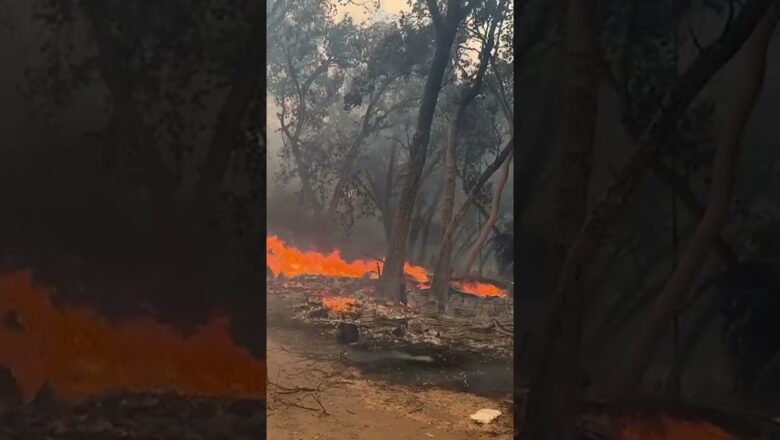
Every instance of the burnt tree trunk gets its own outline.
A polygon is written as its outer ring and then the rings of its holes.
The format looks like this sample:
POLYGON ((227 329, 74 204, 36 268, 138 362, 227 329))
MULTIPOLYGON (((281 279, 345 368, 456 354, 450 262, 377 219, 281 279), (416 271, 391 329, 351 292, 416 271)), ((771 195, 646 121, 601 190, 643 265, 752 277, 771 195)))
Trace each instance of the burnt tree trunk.
POLYGON ((436 30, 436 43, 433 58, 423 91, 415 131, 410 149, 410 155, 403 185, 399 198, 394 218, 379 292, 385 298, 398 300, 399 287, 402 280, 403 267, 406 257, 406 247, 411 218, 414 208, 417 193, 427 155, 431 128, 444 73, 450 60, 453 43, 458 29, 467 12, 463 10, 463 0, 448 0, 446 14, 443 18, 435 0, 427 1, 436 30))
MULTIPOLYGON (((599 55, 595 13, 597 2, 571 0, 568 5, 565 18, 566 28, 564 53, 563 94, 562 99, 563 117, 559 150, 561 154, 556 192, 555 219, 557 234, 554 265, 554 274, 558 271, 587 214, 589 186, 595 135, 599 78, 599 55)), ((581 332, 567 332, 554 344, 532 384, 528 402, 525 432, 529 440, 573 440, 575 433, 575 424, 581 390, 581 332)), ((584 319, 582 307, 570 308, 561 319, 568 325, 579 328, 584 319)), ((582 298, 586 288, 584 275, 570 285, 568 294, 582 298)))
POLYGON ((708 203, 704 214, 680 259, 678 266, 651 307, 635 343, 626 359, 626 363, 616 383, 613 392, 616 399, 623 400, 632 394, 641 382, 642 377, 666 331, 672 317, 683 302, 727 219, 734 185, 735 171, 739 156, 742 137, 749 117, 761 91, 766 68, 767 47, 776 22, 776 6, 772 6, 758 25, 740 52, 738 59, 743 65, 744 72, 738 85, 734 103, 726 108, 713 165, 713 174, 708 203))

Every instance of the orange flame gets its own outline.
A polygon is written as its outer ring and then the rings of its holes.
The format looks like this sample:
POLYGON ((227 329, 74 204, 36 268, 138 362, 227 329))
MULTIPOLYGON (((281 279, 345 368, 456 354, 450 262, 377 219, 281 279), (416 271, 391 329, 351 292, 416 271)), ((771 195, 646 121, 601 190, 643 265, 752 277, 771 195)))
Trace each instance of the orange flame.
POLYGON ((503 297, 507 295, 504 290, 492 284, 472 281, 456 281, 452 283, 457 290, 478 296, 487 297, 503 297))
POLYGON ((736 437, 711 424, 703 422, 697 422, 675 419, 668 417, 663 417, 661 420, 643 421, 635 419, 621 424, 618 439, 623 440, 736 440, 736 437))
POLYGON ((404 272, 405 274, 419 283, 429 283, 429 277, 428 273, 426 269, 420 266, 411 265, 408 262, 404 264, 404 272))
MULTIPOLYGON (((284 241, 273 235, 267 237, 267 265, 275 276, 282 274, 287 277, 292 277, 304 275, 317 275, 335 277, 359 277, 368 276, 375 279, 378 270, 382 270, 382 262, 371 260, 356 260, 349 263, 342 259, 339 251, 335 250, 329 254, 324 254, 314 251, 302 251, 292 246, 287 245, 284 241)), ((462 282, 453 284, 461 291, 483 297, 498 296, 507 296, 503 290, 491 284, 476 282, 462 282)), ((428 271, 423 267, 413 265, 407 262, 404 266, 404 272, 406 276, 412 279, 423 288, 429 287, 430 279, 428 271)))
POLYGON ((302 251, 291 246, 287 246, 284 241, 275 236, 268 236, 267 241, 267 264, 276 277, 281 274, 287 277, 293 277, 303 275, 317 275, 351 277, 361 277, 370 272, 376 271, 377 266, 375 262, 364 260, 358 260, 348 263, 341 258, 339 250, 335 250, 327 255, 314 251, 302 251))
POLYGON ((17 378, 24 396, 28 399, 47 381, 58 395, 68 398, 79 398, 114 390, 145 391, 175 391, 186 395, 225 396, 265 398, 266 361, 256 359, 232 342, 228 329, 229 321, 225 318, 214 319, 190 338, 184 338, 173 328, 148 319, 136 319, 114 326, 89 309, 73 307, 60 310, 50 302, 48 290, 33 286, 29 271, 0 276, 0 317, 15 312, 24 328, 16 329, 0 326, 0 363, 9 367, 17 378))
POLYGON ((324 307, 335 313, 346 313, 351 311, 356 305, 356 300, 352 298, 346 297, 341 297, 327 296, 322 298, 322 303, 324 307))

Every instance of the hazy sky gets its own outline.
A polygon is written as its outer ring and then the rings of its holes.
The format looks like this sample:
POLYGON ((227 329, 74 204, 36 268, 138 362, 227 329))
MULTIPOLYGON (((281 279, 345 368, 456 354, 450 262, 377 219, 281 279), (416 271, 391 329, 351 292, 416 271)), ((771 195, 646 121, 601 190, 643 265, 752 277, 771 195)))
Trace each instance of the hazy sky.
MULTIPOLYGON (((374 6, 365 7, 350 3, 337 7, 337 16, 339 20, 347 14, 353 17, 356 22, 361 23, 373 17, 378 18, 389 15, 395 15, 402 11, 409 10, 408 0, 379 0, 379 10, 375 10, 374 6)), ((370 0, 357 0, 356 3, 374 3, 370 0)))

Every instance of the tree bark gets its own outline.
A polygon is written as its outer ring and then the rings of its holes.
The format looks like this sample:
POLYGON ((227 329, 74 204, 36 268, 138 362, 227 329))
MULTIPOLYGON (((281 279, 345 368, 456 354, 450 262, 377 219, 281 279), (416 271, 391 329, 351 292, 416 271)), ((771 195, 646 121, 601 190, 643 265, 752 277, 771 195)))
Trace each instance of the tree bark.
POLYGON ((464 277, 468 275, 481 250, 498 218, 502 193, 508 178, 512 155, 504 163, 499 171, 497 182, 495 184, 490 214, 482 228, 477 239, 467 253, 465 260, 461 268, 457 273, 457 276, 464 277))
MULTIPOLYGON (((453 213, 456 184, 456 167, 455 158, 460 125, 468 103, 461 101, 449 129, 447 141, 445 148, 443 174, 442 172, 444 195, 441 206, 440 224, 445 225, 451 221, 453 213)), ((432 283, 432 291, 441 311, 448 295, 449 275, 451 271, 451 263, 453 244, 451 239, 443 237, 441 243, 432 283)))
POLYGON ((765 15, 741 50, 738 61, 744 63, 742 81, 738 84, 736 101, 727 107, 713 165, 713 175, 707 207, 674 272, 664 288, 651 307, 636 342, 632 347, 623 370, 615 383, 613 394, 617 400, 625 400, 636 390, 666 330, 671 318, 683 302, 703 263, 727 218, 733 191, 736 165, 738 161, 742 137, 748 120, 762 88, 766 67, 766 53, 770 37, 776 22, 774 5, 765 15))
POLYGON ((392 183, 394 179, 397 156, 398 144, 394 142, 391 149, 388 166, 385 178, 384 196, 382 202, 384 207, 382 211, 382 218, 386 242, 389 242, 392 228, 392 212, 391 208, 392 204, 392 183))
POLYGON ((436 27, 436 43, 433 57, 423 92, 414 135, 410 149, 410 157, 406 165, 407 170, 395 214, 383 272, 380 282, 379 293, 385 298, 398 300, 400 286, 406 254, 407 238, 421 176, 427 156, 431 128, 444 73, 451 57, 451 52, 455 36, 461 22, 465 17, 462 0, 449 0, 447 4, 446 19, 442 19, 435 1, 430 0, 428 5, 433 17, 439 17, 436 27))
MULTIPOLYGON (((598 31, 594 28, 597 2, 571 0, 566 11, 566 29, 564 53, 563 116, 560 143, 561 157, 558 170, 558 182, 556 190, 555 219, 557 232, 554 266, 555 275, 563 264, 566 252, 576 237, 587 213, 589 185, 595 136, 599 79, 599 67, 598 31)), ((532 384, 528 402, 525 432, 528 440, 572 440, 575 435, 575 424, 581 390, 580 352, 581 348, 581 333, 568 332, 561 340, 555 341, 555 350, 551 351, 545 365, 532 384)), ((581 329, 584 311, 578 307, 569 309, 562 320, 581 329)), ((571 296, 585 296, 585 277, 580 277, 569 286, 571 296)))
POLYGON ((423 223, 421 229, 421 236, 419 242, 420 243, 418 252, 417 261, 421 264, 425 263, 426 249, 431 227, 436 210, 440 203, 443 191, 443 187, 438 186, 433 200, 426 210, 422 219, 423 223))

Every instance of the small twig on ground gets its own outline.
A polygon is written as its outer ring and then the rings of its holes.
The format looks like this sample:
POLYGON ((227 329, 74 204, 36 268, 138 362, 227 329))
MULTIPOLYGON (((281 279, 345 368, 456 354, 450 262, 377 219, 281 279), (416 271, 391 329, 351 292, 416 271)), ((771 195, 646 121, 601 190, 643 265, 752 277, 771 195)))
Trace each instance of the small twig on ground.
POLYGON ((325 415, 330 415, 325 408, 319 399, 316 394, 312 394, 313 399, 318 403, 322 410, 325 415))
POLYGON ((332 374, 332 372, 329 372, 325 370, 317 368, 308 368, 297 372, 288 374, 289 377, 292 377, 307 373, 315 372, 319 372, 327 376, 328 375, 332 374))
POLYGON ((414 409, 408 412, 407 414, 412 414, 423 410, 424 408, 424 406, 421 406, 421 407, 414 409))
MULTIPOLYGON (((309 392, 315 392, 319 390, 319 388, 315 389, 303 387, 298 387, 292 388, 277 384, 271 381, 267 381, 269 385, 271 385, 284 391, 291 392, 300 392, 304 391, 309 392)), ((285 393, 280 393, 283 394, 285 393)))
POLYGON ((289 405, 292 406, 316 412, 320 412, 320 410, 315 408, 313 408, 303 405, 298 404, 294 402, 290 402, 286 401, 284 403, 289 405))

